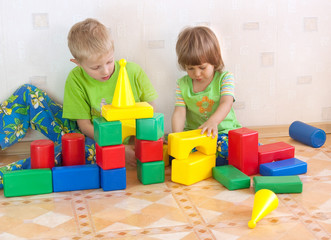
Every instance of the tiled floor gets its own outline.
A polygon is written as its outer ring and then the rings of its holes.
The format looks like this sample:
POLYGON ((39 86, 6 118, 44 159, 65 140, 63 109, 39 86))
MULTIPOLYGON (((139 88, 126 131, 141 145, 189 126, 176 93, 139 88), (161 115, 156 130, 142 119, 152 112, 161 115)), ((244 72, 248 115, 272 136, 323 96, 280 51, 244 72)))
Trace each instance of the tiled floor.
MULTIPOLYGON (((43 195, 9 198, 5 198, 1 189, 0 194, 0 239, 144 239, 148 240, 157 239, 177 240, 200 239, 224 239, 228 240, 241 239, 279 239, 319 239, 324 240, 331 239, 331 142, 329 134, 327 141, 323 147, 316 149, 305 146, 287 137, 259 139, 262 144, 280 141, 284 141, 296 147, 296 157, 308 163, 308 173, 299 177, 303 182, 303 192, 299 194, 278 194, 279 202, 278 208, 261 220, 254 229, 249 229, 247 224, 251 216, 254 197, 253 188, 233 191, 229 191, 212 178, 206 180, 190 186, 186 186, 170 182, 170 169, 166 168, 166 183, 151 185, 143 185, 137 180, 136 171, 132 169, 127 171, 127 190, 119 191, 105 192, 100 189, 96 190, 55 193, 43 195)), ((15 156, 10 158, 2 159, 1 166, 5 162, 16 160, 22 156, 15 156)))

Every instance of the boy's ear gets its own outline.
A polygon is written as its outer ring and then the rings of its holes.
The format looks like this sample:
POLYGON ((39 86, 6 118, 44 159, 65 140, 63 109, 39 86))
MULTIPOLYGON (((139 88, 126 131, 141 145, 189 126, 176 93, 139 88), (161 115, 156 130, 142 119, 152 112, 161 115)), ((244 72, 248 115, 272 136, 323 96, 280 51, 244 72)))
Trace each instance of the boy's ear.
POLYGON ((70 61, 74 63, 79 66, 80 66, 79 62, 75 59, 70 59, 70 61))

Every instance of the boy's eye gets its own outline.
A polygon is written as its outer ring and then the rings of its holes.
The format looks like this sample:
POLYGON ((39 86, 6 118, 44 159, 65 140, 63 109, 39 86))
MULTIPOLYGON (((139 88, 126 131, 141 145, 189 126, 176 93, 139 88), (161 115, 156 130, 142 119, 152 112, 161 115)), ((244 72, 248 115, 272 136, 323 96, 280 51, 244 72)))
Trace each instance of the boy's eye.
POLYGON ((90 69, 94 70, 98 70, 99 69, 99 65, 98 67, 93 67, 90 69))

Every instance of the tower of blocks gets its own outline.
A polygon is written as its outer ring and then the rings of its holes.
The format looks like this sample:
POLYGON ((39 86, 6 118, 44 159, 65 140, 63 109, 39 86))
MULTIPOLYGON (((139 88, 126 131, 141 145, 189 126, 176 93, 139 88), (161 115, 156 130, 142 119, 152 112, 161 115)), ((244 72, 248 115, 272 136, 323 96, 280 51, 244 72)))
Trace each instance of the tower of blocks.
POLYGON ((110 182, 107 178, 115 179, 122 182, 122 187, 126 187, 125 178, 125 148, 121 141, 132 135, 136 136, 135 147, 135 154, 137 161, 137 176, 141 183, 146 184, 162 183, 165 179, 164 172, 163 149, 164 121, 164 115, 161 113, 153 113, 153 107, 146 102, 135 102, 130 83, 126 70, 126 62, 123 58, 120 62, 120 71, 111 105, 104 105, 101 110, 103 116, 94 120, 94 134, 98 149, 96 153, 97 163, 101 169, 101 185, 103 189, 114 190, 114 186, 103 187, 110 182), (120 177, 113 174, 119 174, 121 170, 123 173, 120 177), (114 169, 117 169, 115 173, 114 169))
POLYGON ((172 181, 186 185, 190 185, 208 178, 212 176, 212 170, 216 163, 216 149, 217 137, 213 138, 210 135, 209 138, 206 134, 201 134, 201 129, 196 129, 198 130, 194 130, 176 133, 172 133, 168 135, 168 154, 174 158, 172 161, 171 176, 172 181), (196 151, 192 152, 195 147, 196 151))
POLYGON ((144 184, 164 183, 164 163, 163 159, 164 151, 162 138, 164 134, 164 115, 160 113, 154 113, 152 106, 147 103, 135 103, 125 67, 126 61, 122 59, 120 63, 120 71, 112 104, 103 106, 102 111, 102 117, 94 119, 94 136, 96 143, 96 164, 85 164, 85 136, 78 133, 70 133, 62 136, 62 163, 54 167, 54 143, 49 140, 37 140, 31 143, 31 169, 8 172, 4 174, 4 196, 9 197, 42 194, 57 192, 103 188, 104 191, 126 189, 125 147, 122 141, 129 136, 136 136, 135 144, 137 163, 137 177, 144 184))

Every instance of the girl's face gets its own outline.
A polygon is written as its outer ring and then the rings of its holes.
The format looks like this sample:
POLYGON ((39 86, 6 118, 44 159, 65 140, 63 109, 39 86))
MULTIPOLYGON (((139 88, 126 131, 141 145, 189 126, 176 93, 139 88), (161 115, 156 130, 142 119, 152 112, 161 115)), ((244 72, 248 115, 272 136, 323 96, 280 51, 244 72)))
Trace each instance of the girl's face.
POLYGON ((193 81, 197 83, 208 83, 208 84, 213 80, 214 74, 214 66, 208 63, 204 63, 200 65, 193 65, 195 66, 188 65, 186 66, 186 70, 190 78, 192 78, 193 81))
POLYGON ((114 71, 115 66, 114 65, 114 55, 112 50, 110 53, 100 56, 92 56, 81 63, 81 67, 83 67, 83 68, 89 76, 99 81, 103 82, 108 80, 112 75, 114 71))

